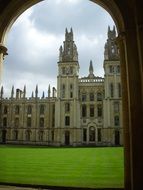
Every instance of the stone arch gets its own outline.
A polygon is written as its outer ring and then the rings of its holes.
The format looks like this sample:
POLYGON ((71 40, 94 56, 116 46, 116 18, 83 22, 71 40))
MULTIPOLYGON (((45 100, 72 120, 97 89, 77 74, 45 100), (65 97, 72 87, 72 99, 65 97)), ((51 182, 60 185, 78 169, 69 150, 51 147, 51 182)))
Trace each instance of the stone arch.
POLYGON ((92 122, 90 122, 89 124, 88 122, 87 129, 87 143, 90 144, 94 144, 95 146, 97 139, 97 128, 96 123, 92 122))
POLYGON ((90 126, 89 129, 89 143, 94 142, 95 144, 96 138, 96 130, 95 126, 90 126))

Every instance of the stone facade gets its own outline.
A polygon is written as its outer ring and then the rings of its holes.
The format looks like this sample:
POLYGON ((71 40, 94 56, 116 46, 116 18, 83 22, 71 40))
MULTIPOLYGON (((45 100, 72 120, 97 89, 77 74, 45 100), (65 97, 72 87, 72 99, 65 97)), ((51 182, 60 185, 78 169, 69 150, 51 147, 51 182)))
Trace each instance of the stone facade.
POLYGON ((115 40, 116 40, 116 35, 115 26, 112 31, 109 26, 108 31, 108 37, 105 45, 104 62, 104 68, 105 74, 104 78, 100 77, 94 75, 93 63, 90 60, 89 71, 89 75, 86 77, 79 78, 79 71, 78 52, 74 40, 72 28, 69 32, 66 28, 65 35, 65 40, 59 51, 58 71, 57 82, 57 90, 53 87, 51 95, 51 89, 49 85, 47 98, 44 94, 40 99, 38 96, 38 86, 36 86, 35 93, 29 98, 26 97, 26 87, 22 90, 16 88, 16 95, 14 95, 14 87, 12 87, 10 98, 4 98, 3 91, 3 87, 1 88, 0 99, 0 143, 27 144, 34 144, 60 146, 64 145, 79 146, 89 145, 92 146, 106 146, 123 145, 122 114, 121 84, 120 73, 120 67, 119 54, 115 40))

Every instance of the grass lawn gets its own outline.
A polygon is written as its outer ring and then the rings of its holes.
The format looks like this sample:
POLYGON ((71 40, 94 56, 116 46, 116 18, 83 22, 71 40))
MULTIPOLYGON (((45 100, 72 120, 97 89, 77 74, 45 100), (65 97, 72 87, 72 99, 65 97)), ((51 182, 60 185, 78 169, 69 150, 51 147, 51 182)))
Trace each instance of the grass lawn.
POLYGON ((27 184, 49 185, 58 186, 86 187, 93 187, 91 188, 100 187, 123 187, 124 172, 123 163, 123 148, 54 148, 24 147, 0 146, 0 182, 7 182, 27 184))

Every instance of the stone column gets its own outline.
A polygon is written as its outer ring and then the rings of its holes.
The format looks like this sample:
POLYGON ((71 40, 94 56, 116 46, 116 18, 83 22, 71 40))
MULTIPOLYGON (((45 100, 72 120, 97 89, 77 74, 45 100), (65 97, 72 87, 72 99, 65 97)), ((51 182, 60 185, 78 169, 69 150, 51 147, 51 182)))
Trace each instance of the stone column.
POLYGON ((127 63, 126 61, 127 67, 126 66, 127 72, 126 71, 127 78, 128 97, 129 113, 129 120, 130 140, 130 147, 131 147, 130 151, 131 175, 131 190, 143 189, 143 177, 142 179, 143 173, 143 155, 142 151, 143 139, 143 126, 142 128, 143 122, 143 108, 142 85, 142 81, 141 62, 139 57, 140 53, 140 49, 138 46, 138 40, 137 31, 135 27, 131 27, 133 28, 128 28, 126 31, 126 53, 127 63))
POLYGON ((117 43, 119 47, 120 53, 120 61, 121 73, 122 91, 122 111, 123 121, 124 139, 124 175, 124 181, 125 189, 127 190, 131 190, 131 173, 130 156, 130 142, 129 125, 129 117, 128 98, 127 81, 126 61, 125 54, 125 35, 124 33, 120 33, 117 39, 117 43))
POLYGON ((141 80, 142 86, 141 84, 142 88, 142 98, 143 96, 143 24, 141 25, 140 23, 137 27, 137 34, 138 44, 139 54, 140 68, 141 80))
POLYGON ((4 56, 7 55, 7 49, 4 45, 0 43, 0 85, 2 80, 3 64, 4 56))

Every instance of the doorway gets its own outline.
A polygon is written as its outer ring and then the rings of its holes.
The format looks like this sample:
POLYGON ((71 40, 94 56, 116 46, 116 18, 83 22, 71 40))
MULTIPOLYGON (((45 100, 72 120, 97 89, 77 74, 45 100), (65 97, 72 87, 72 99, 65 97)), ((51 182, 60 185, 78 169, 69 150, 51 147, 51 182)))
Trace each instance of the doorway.
POLYGON ((119 131, 115 131, 115 145, 118 146, 120 145, 120 132, 119 131))
POLYGON ((5 144, 6 142, 6 130, 2 130, 2 143, 5 144))
POLYGON ((70 132, 69 131, 65 131, 65 145, 68 145, 66 146, 70 145, 70 132))

